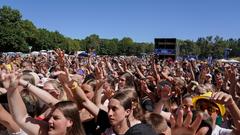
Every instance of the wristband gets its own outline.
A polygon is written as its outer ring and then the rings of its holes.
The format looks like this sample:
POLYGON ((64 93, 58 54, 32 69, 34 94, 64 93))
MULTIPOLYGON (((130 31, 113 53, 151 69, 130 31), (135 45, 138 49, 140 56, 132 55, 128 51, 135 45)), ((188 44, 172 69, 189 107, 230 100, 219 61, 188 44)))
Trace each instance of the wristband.
POLYGON ((78 84, 75 80, 71 85, 70 89, 73 91, 74 90, 78 87, 78 84))

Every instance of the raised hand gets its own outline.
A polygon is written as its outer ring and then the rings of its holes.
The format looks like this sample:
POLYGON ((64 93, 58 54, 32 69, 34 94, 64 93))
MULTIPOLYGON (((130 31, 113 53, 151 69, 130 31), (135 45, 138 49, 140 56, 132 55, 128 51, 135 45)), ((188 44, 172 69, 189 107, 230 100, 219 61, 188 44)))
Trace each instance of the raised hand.
POLYGON ((59 76, 58 77, 58 79, 62 85, 66 84, 72 80, 69 74, 69 72, 67 68, 65 67, 64 66, 64 71, 59 71, 55 72, 55 75, 59 76))
POLYGON ((235 135, 240 134, 240 120, 238 120, 235 124, 233 128, 233 131, 235 135))
POLYGON ((140 85, 141 89, 144 93, 148 93, 149 90, 147 84, 145 80, 140 80, 140 85))
POLYGON ((141 88, 142 92, 144 92, 151 100, 155 102, 157 100, 157 96, 150 90, 148 88, 147 84, 145 80, 141 80, 140 83, 141 88))
POLYGON ((217 93, 213 93, 211 99, 215 102, 221 104, 228 105, 226 106, 231 105, 235 102, 234 101, 231 95, 228 94, 223 92, 215 92, 217 93))
POLYGON ((57 50, 56 48, 56 52, 55 50, 57 57, 57 62, 60 64, 61 70, 64 70, 64 66, 65 68, 64 63, 65 65, 64 51, 62 51, 59 47, 57 50))
POLYGON ((216 102, 222 104, 223 104, 231 111, 229 111, 232 117, 233 119, 234 117, 233 121, 236 128, 235 131, 234 129, 235 134, 239 134, 240 132, 240 111, 238 107, 234 101, 231 95, 228 94, 223 92, 215 92, 217 93, 213 93, 211 99, 216 102))
POLYGON ((11 90, 16 88, 18 85, 18 76, 16 75, 20 74, 16 72, 8 74, 5 72, 1 71, 0 74, 0 81, 2 81, 3 85, 4 88, 8 90, 12 89, 11 90))
POLYGON ((102 79, 98 80, 97 79, 95 89, 98 90, 102 90, 104 85, 106 82, 106 80, 102 79))
POLYGON ((102 69, 98 66, 100 65, 97 65, 94 70, 95 70, 95 76, 97 80, 104 78, 102 69))
POLYGON ((170 87, 168 85, 164 85, 162 89, 159 91, 158 90, 158 95, 160 95, 162 101, 166 101, 169 100, 172 95, 172 91, 170 87))
POLYGON ((231 83, 234 83, 236 80, 237 71, 236 71, 235 67, 232 66, 229 71, 229 79, 231 83))
POLYGON ((108 99, 109 99, 114 95, 114 91, 111 89, 105 89, 104 88, 103 93, 106 97, 108 99))
POLYGON ((173 114, 170 118, 171 127, 171 131, 173 135, 195 135, 201 123, 202 119, 202 114, 198 114, 195 120, 192 123, 192 112, 188 112, 187 116, 186 117, 184 121, 183 118, 183 111, 181 108, 179 111, 178 109, 178 114, 176 118, 174 118, 173 114))

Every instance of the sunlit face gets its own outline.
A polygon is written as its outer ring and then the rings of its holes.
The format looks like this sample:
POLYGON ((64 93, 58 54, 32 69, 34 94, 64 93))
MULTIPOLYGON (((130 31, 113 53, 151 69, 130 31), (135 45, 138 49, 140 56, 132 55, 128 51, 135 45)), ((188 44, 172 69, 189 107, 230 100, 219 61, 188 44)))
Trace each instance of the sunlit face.
POLYGON ((112 72, 113 77, 118 78, 119 77, 117 72, 115 71, 112 72))
POLYGON ((122 77, 120 77, 119 80, 118 84, 119 82, 119 87, 121 88, 125 86, 126 82, 126 78, 122 77))
POLYGON ((160 72, 161 72, 161 67, 158 63, 156 66, 157 71, 160 72))
POLYGON ((94 96, 94 92, 92 87, 91 86, 87 84, 83 84, 82 87, 82 89, 89 100, 92 100, 94 96))
POLYGON ((141 65, 140 70, 144 75, 147 69, 146 66, 142 66, 141 65))
POLYGON ((182 102, 183 106, 184 113, 187 114, 187 112, 188 112, 192 111, 193 107, 192 98, 191 97, 188 97, 184 98, 182 102))
POLYGON ((116 126, 122 124, 126 121, 126 116, 130 115, 129 114, 120 103, 117 99, 111 98, 113 99, 110 99, 108 107, 108 115, 110 123, 112 126, 116 126))
POLYGON ((48 135, 65 135, 67 132, 67 128, 72 126, 72 121, 66 118, 63 114, 59 109, 55 109, 57 110, 54 110, 48 122, 49 124, 49 126, 48 135))
POLYGON ((158 88, 157 91, 158 96, 162 98, 162 100, 168 100, 171 95, 171 89, 168 85, 164 85, 164 86, 161 87, 163 88, 158 88))
POLYGON ((43 87, 43 89, 49 93, 54 97, 57 99, 59 99, 60 92, 54 88, 54 86, 50 83, 45 83, 43 87))
POLYGON ((215 76, 215 79, 218 80, 222 79, 222 74, 221 73, 217 73, 215 76))
POLYGON ((168 66, 164 66, 162 69, 162 72, 164 72, 168 74, 169 72, 169 67, 168 66))

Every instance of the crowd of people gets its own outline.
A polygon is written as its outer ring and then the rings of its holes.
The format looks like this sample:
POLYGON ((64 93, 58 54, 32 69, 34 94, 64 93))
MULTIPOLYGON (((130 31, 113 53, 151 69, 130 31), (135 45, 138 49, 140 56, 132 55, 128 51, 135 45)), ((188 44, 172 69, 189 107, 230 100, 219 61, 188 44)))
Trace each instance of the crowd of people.
POLYGON ((239 108, 240 104, 240 66, 236 63, 232 63, 214 62, 210 63, 202 60, 187 60, 159 59, 155 56, 151 55, 141 58, 130 56, 100 56, 90 53, 86 56, 65 55, 64 51, 58 49, 55 51, 46 55, 31 56, 21 57, 20 55, 12 56, 5 55, 0 58, 1 63, 0 68, 0 134, 19 135, 196 135, 236 135, 240 134, 240 112, 239 108))

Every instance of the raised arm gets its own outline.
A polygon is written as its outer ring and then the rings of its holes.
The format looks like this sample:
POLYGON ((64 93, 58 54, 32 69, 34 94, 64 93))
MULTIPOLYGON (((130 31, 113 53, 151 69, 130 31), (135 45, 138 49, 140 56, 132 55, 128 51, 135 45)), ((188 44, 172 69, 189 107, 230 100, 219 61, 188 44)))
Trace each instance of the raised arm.
POLYGON ((59 101, 46 91, 33 85, 29 82, 22 79, 20 79, 19 82, 20 86, 21 85, 29 91, 33 93, 35 95, 41 100, 45 103, 50 106, 52 106, 59 102, 59 101))
POLYGON ((231 67, 231 69, 229 73, 230 87, 230 93, 232 96, 235 102, 236 101, 237 101, 236 93, 236 89, 237 83, 236 76, 237 72, 235 68, 233 67, 231 67))
POLYGON ((88 56, 88 69, 89 67, 90 71, 94 71, 94 66, 92 64, 92 56, 88 56))
POLYGON ((168 121, 170 121, 171 112, 167 112, 163 111, 164 103, 162 100, 159 100, 159 101, 155 103, 154 108, 154 112, 159 114, 163 117, 168 121))
POLYGON ((192 64, 189 62, 188 61, 188 66, 187 64, 190 74, 191 74, 191 78, 192 80, 196 80, 195 75, 194 73, 192 64))
POLYGON ((100 109, 91 101, 88 99, 82 89, 76 82, 73 81, 69 83, 69 87, 72 91, 75 98, 75 100, 79 106, 82 106, 87 109, 90 113, 96 117, 98 114, 100 109))
POLYGON ((105 56, 104 60, 107 67, 109 71, 113 72, 114 71, 112 66, 110 62, 109 63, 109 58, 106 58, 105 56))
POLYGON ((155 101, 157 100, 155 94, 150 90, 149 90, 145 80, 141 80, 140 83, 141 87, 141 91, 145 93, 153 102, 157 102, 155 101))
MULTIPOLYGON (((240 111, 237 105, 234 101, 231 95, 228 94, 223 92, 215 92, 217 93, 213 93, 212 98, 212 100, 218 103, 223 104, 227 107, 233 119, 234 125, 239 125, 240 115, 240 111)), ((238 130, 240 130, 239 128, 238 130)))
POLYGON ((171 97, 171 93, 170 89, 166 89, 166 87, 164 90, 160 90, 160 92, 158 96, 159 96, 161 97, 159 101, 155 103, 154 108, 154 112, 155 112, 161 115, 168 121, 170 121, 170 117, 172 113, 171 112, 167 112, 163 111, 163 109, 164 105, 168 103, 169 102, 171 97))
POLYGON ((139 65, 135 65, 135 69, 137 73, 140 77, 140 78, 144 79, 142 78, 146 78, 145 77, 141 71, 140 70, 138 66, 139 65))
POLYGON ((7 130, 11 133, 16 133, 20 131, 20 128, 17 124, 13 119, 11 115, 5 110, 1 104, 0 105, 0 123, 7 128, 7 130))
POLYGON ((95 104, 99 107, 101 107, 102 103, 101 100, 102 100, 103 86, 105 84, 105 80, 101 79, 102 80, 97 80, 95 92, 94 95, 95 93, 95 104))
POLYGON ((157 70, 157 66, 155 62, 155 59, 152 59, 151 67, 153 71, 154 77, 155 77, 157 81, 155 82, 160 82, 161 79, 159 74, 157 70))
POLYGON ((20 95, 19 91, 20 87, 19 88, 18 83, 15 76, 11 75, 7 75, 0 79, 2 79, 3 80, 4 86, 8 91, 7 93, 9 106, 10 110, 11 113, 13 118, 16 122, 25 132, 29 134, 38 135, 41 128, 41 131, 46 133, 48 128, 47 123, 44 123, 46 122, 36 120, 28 115, 27 112, 26 107, 20 95))

